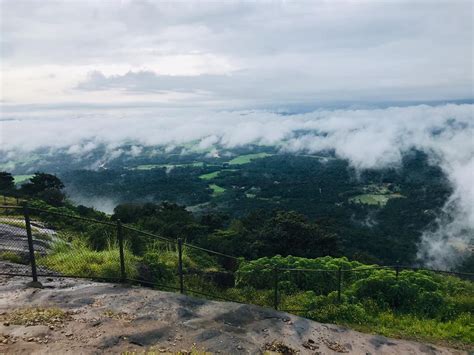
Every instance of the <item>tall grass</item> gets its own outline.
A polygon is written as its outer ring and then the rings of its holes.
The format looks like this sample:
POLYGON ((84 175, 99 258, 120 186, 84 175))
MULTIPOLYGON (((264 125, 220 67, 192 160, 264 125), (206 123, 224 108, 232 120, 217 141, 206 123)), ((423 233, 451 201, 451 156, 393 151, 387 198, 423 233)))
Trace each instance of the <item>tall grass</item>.
MULTIPOLYGON (((117 245, 110 243, 106 249, 98 251, 90 249, 82 240, 75 240, 71 243, 61 242, 55 242, 52 253, 46 256, 38 257, 38 264, 66 276, 73 276, 97 278, 120 278, 120 262, 119 249, 117 245)), ((126 248, 124 253, 125 259, 125 270, 128 278, 132 278, 136 277, 138 273, 137 268, 138 258, 133 255, 126 248)))

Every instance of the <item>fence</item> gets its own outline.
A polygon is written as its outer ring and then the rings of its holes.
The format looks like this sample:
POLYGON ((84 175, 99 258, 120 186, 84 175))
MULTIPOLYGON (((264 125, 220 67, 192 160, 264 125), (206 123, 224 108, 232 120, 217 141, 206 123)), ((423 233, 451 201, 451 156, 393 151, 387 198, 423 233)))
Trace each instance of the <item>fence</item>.
POLYGON ((335 295, 335 300, 340 302, 345 288, 379 270, 391 270, 396 282, 403 271, 445 273, 470 280, 474 279, 474 274, 414 268, 401 265, 372 267, 319 269, 307 268, 288 268, 271 265, 253 266, 249 272, 244 269, 245 260, 187 243, 180 239, 172 240, 123 224, 119 221, 98 220, 21 206, 0 206, 0 259, 11 261, 15 266, 0 271, 0 275, 29 276, 35 281, 40 277, 64 277, 87 278, 115 282, 126 282, 213 299, 247 303, 298 313, 311 310, 295 308, 292 300, 296 292, 311 291, 315 295, 335 295))

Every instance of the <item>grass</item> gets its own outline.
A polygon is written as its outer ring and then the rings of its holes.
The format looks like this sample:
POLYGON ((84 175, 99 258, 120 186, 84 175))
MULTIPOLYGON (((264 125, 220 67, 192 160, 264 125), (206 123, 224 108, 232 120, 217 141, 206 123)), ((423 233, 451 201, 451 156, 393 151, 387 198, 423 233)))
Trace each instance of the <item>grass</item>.
POLYGON ((5 252, 0 252, 0 260, 8 261, 14 263, 19 264, 23 263, 23 259, 20 256, 13 252, 9 251, 3 251, 5 252))
MULTIPOLYGON (((79 240, 75 240, 72 244, 58 242, 54 244, 53 252, 46 256, 38 257, 37 262, 40 265, 66 276, 72 276, 96 278, 120 278, 119 248, 115 245, 109 245, 107 249, 99 251, 93 250, 87 247, 84 243, 79 240)), ((137 264, 138 258, 134 256, 127 250, 125 250, 125 269, 128 278, 134 278, 137 274, 137 264)))
MULTIPOLYGON (((6 218, 0 217, 0 224, 2 224, 16 227, 21 228, 25 228, 25 221, 23 220, 17 219, 13 219, 8 217, 6 218)), ((33 227, 32 228, 33 230, 33 227)))
POLYGON ((16 325, 23 325, 27 326, 44 325, 54 326, 61 325, 65 321, 71 319, 69 313, 62 310, 58 308, 38 308, 30 308, 18 309, 13 311, 5 316, 3 320, 5 322, 16 325))
POLYGON ((226 189, 219 186, 215 184, 210 184, 209 187, 213 192, 212 191, 212 196, 215 197, 220 195, 226 191, 226 189))
MULTIPOLYGON (((0 195, 0 204, 12 206, 14 206, 18 205, 17 203, 17 199, 14 197, 7 196, 3 195, 0 195)), ((19 198, 18 202, 22 202, 24 200, 20 199, 19 198)))
POLYGON ((200 179, 206 180, 210 180, 215 178, 219 175, 221 171, 217 171, 213 172, 205 174, 199 176, 200 179))
POLYGON ((264 153, 255 153, 257 154, 253 154, 241 155, 229 161, 229 165, 240 165, 249 163, 253 160, 268 157, 273 155, 274 154, 264 153))
MULTIPOLYGON (((378 334, 389 337, 432 343, 464 350, 473 350, 474 334, 473 330, 474 318, 470 312, 463 312, 453 319, 444 321, 440 319, 425 318, 414 314, 404 314, 391 311, 378 311, 362 306, 335 303, 320 305, 313 311, 295 313, 319 322, 336 324, 349 327, 355 330, 367 333, 378 334)), ((273 291, 268 289, 262 290, 256 290, 252 288, 232 288, 225 290, 213 290, 211 286, 203 292, 212 293, 242 302, 271 307, 273 300, 273 291)), ((306 297, 303 293, 298 293, 285 298, 278 309, 304 309, 302 299, 306 297)))
POLYGON ((392 194, 364 194, 355 196, 350 198, 349 201, 354 202, 360 204, 377 205, 381 206, 385 206, 387 202, 391 199, 396 198, 404 198, 404 196, 400 194, 396 193, 392 194))
POLYGON ((200 179, 207 180, 211 180, 217 177, 218 176, 223 172, 234 172, 239 170, 237 169, 224 169, 226 170, 221 170, 205 174, 199 176, 200 179))
POLYGON ((359 331, 371 333, 375 333, 390 337, 435 343, 460 349, 468 350, 472 350, 474 342, 474 335, 473 328, 474 320, 472 314, 464 313, 455 319, 445 322, 435 319, 420 318, 413 315, 402 315, 387 311, 371 316, 366 323, 340 322, 343 324, 359 331))

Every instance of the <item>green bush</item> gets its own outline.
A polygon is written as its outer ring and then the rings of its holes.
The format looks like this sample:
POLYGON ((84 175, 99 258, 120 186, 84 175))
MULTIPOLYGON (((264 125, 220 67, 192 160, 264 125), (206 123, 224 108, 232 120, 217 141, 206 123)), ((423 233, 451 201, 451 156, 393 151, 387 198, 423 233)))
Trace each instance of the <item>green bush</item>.
MULTIPOLYGON (((327 294, 332 291, 337 290, 338 286, 338 268, 345 270, 366 267, 368 266, 355 261, 350 261, 345 257, 338 258, 326 257, 311 259, 291 256, 283 257, 278 255, 271 258, 266 257, 242 263, 238 269, 236 282, 237 286, 242 285, 248 285, 258 289, 272 288, 274 281, 274 268, 285 269, 303 269, 324 270, 328 272, 292 271, 278 270, 278 278, 283 288, 289 291, 304 290, 312 290, 318 294, 327 294)), ((362 277, 371 271, 361 271, 357 273, 344 273, 345 277, 345 282, 350 283, 356 277, 362 277)))
POLYGON ((366 278, 356 281, 349 289, 346 293, 350 296, 354 297, 359 301, 370 299, 376 302, 382 310, 390 308, 400 311, 418 313, 422 315, 433 317, 437 315, 444 306, 446 306, 446 302, 440 290, 440 284, 434 280, 429 274, 424 272, 402 271, 397 279, 394 271, 381 269, 375 271, 366 278))
POLYGON ((170 267, 169 263, 166 262, 165 258, 163 258, 163 254, 155 250, 149 250, 143 255, 142 261, 148 268, 152 278, 153 282, 160 284, 171 282, 175 279, 175 273, 173 273, 173 267, 170 267))
POLYGON ((0 252, 0 260, 9 261, 13 263, 21 264, 24 262, 21 256, 13 252, 9 251, 3 251, 5 252, 0 252))

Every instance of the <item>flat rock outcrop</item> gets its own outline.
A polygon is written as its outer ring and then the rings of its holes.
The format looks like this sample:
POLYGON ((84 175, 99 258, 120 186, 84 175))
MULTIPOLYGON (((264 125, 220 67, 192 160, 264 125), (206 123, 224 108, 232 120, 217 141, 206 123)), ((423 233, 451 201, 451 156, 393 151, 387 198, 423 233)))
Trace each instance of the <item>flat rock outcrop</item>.
MULTIPOLYGON (((177 294, 138 287, 95 282, 85 280, 54 278, 42 279, 43 289, 25 287, 29 278, 0 276, 0 353, 15 354, 51 354, 78 353, 87 354, 155 351, 155 353, 186 353, 193 349, 218 354, 261 354, 265 353, 304 354, 460 354, 464 352, 437 346, 361 333, 340 326, 318 323, 298 316, 250 305, 204 300, 177 294), (13 313, 20 319, 19 323, 11 321, 13 313), (28 310, 32 310, 34 316, 28 316, 28 310)), ((0 262, 0 272, 9 268, 8 263, 0 262)))

